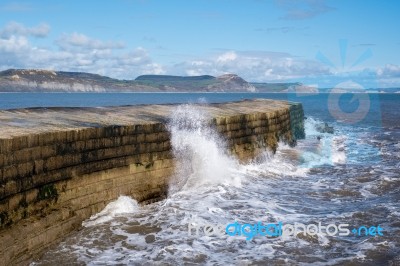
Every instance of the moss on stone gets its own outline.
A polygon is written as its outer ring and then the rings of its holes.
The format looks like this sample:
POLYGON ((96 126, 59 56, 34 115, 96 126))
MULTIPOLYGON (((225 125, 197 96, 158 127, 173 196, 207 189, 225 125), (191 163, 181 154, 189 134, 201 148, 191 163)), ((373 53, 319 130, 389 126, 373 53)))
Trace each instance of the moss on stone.
POLYGON ((38 193, 37 195, 37 199, 38 201, 48 199, 57 199, 58 197, 58 192, 54 185, 55 184, 47 184, 40 188, 38 193))
POLYGON ((12 222, 9 218, 9 216, 7 212, 6 211, 2 211, 1 213, 0 211, 0 227, 6 226, 11 224, 12 222))
POLYGON ((27 208, 28 206, 28 202, 27 204, 26 198, 22 198, 19 203, 19 207, 23 208, 27 208))

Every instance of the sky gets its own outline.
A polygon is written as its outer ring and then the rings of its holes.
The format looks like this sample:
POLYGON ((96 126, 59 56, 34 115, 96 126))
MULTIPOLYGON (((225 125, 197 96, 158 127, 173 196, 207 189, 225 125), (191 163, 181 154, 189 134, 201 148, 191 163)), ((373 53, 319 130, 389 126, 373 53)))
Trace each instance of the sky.
POLYGON ((385 87, 400 87, 400 36, 398 28, 400 24, 400 0, 379 0, 243 0, 106 0, 64 1, 45 0, 37 1, 14 1, 0 0, 0 70, 15 68, 89 72, 121 79, 133 79, 142 74, 193 75, 220 75, 231 72, 253 82, 298 82, 319 87, 333 87, 345 84, 368 88, 385 87))

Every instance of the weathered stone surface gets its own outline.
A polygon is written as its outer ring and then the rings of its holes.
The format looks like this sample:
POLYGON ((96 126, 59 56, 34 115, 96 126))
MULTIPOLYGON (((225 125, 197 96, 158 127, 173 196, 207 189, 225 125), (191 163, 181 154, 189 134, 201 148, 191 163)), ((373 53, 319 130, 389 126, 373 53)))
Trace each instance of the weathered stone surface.
MULTIPOLYGON (((82 221, 104 208, 106 204, 115 199, 120 195, 128 195, 143 203, 153 202, 166 196, 169 178, 174 174, 175 166, 167 124, 175 105, 144 105, 136 106, 89 108, 47 108, 0 111, 0 261, 9 264, 24 263, 53 243, 59 240, 66 234, 79 227, 82 221)), ((300 104, 269 100, 252 100, 237 102, 196 106, 206 115, 210 125, 226 140, 227 149, 243 161, 250 160, 267 148, 275 151, 279 140, 294 145, 297 138, 304 138, 303 110, 300 104)))

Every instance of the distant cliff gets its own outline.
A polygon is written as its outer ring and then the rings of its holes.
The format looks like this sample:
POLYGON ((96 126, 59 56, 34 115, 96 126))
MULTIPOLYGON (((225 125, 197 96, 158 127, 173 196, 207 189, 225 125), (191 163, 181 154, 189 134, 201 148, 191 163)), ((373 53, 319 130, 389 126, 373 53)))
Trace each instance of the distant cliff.
POLYGON ((148 75, 140 76, 134 80, 119 80, 95 74, 76 72, 48 71, 49 70, 17 70, 12 69, 0 72, 0 92, 252 92, 256 91, 255 87, 237 75, 232 74, 228 74, 217 77, 209 76, 195 76, 187 77, 158 75, 148 75))
MULTIPOLYGON (((196 76, 147 75, 138 76, 135 80, 121 80, 95 74, 79 72, 70 72, 30 69, 8 69, 10 70, 0 71, 0 92, 270 92, 293 93, 311 93, 330 92, 331 88, 320 88, 304 85, 298 82, 290 83, 262 83, 248 82, 239 76, 234 74, 227 74, 216 77, 208 75, 196 76)), ((400 93, 400 88, 366 88, 364 92, 396 93, 400 93)), ((348 93, 361 91, 358 89, 349 89, 343 88, 348 93)))
POLYGON ((39 70, 15 70, 12 69, 0 72, 0 92, 91 92, 144 91, 159 91, 158 89, 153 87, 140 85, 133 81, 118 80, 95 74, 76 72, 70 72, 39 70))

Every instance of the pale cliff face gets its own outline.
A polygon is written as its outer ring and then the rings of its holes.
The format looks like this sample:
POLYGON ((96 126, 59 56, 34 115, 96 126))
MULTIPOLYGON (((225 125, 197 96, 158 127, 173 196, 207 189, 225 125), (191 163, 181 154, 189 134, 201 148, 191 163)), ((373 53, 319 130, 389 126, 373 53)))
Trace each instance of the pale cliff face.
POLYGON ((100 86, 90 84, 78 83, 62 83, 54 81, 47 81, 40 83, 35 81, 31 81, 24 79, 17 79, 19 80, 14 80, 2 83, 10 88, 17 87, 19 91, 38 91, 61 92, 100 92, 104 92, 107 90, 100 86))
POLYGON ((94 83, 89 80, 78 79, 71 77, 61 77, 57 72, 44 70, 8 70, 0 73, 0 91, 36 91, 59 92, 104 92, 105 88, 94 83))
POLYGON ((153 76, 151 80, 142 79, 138 80, 118 80, 94 74, 86 73, 64 72, 59 72, 43 70, 7 70, 0 73, 0 92, 99 92, 140 92, 144 91, 149 92, 244 92, 252 92, 257 91, 255 87, 237 75, 232 74, 228 74, 217 77, 208 76, 208 80, 200 79, 196 80, 196 77, 188 77, 190 80, 183 81, 186 77, 181 77, 169 76, 169 80, 165 81, 162 76, 153 76))

